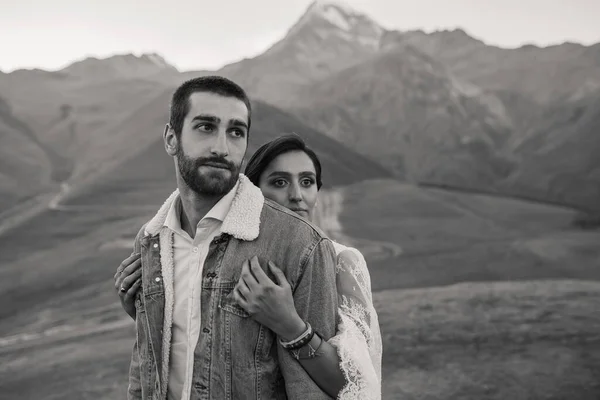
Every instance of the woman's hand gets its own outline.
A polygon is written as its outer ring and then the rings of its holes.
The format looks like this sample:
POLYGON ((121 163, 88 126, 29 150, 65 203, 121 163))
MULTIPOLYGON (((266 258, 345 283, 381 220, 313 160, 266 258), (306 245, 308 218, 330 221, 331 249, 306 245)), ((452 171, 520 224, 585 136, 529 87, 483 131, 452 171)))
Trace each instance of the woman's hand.
POLYGON ((271 262, 267 263, 277 282, 272 281, 262 269, 256 256, 249 261, 244 261, 240 278, 234 290, 234 298, 243 309, 250 314, 253 319, 275 332, 282 340, 289 341, 299 337, 306 329, 306 324, 297 313, 294 303, 291 288, 283 272, 271 262))
POLYGON ((136 316, 135 303, 135 296, 141 285, 141 255, 134 253, 123 261, 119 266, 114 276, 115 284, 115 288, 120 299, 123 308, 128 315, 135 320, 136 316))

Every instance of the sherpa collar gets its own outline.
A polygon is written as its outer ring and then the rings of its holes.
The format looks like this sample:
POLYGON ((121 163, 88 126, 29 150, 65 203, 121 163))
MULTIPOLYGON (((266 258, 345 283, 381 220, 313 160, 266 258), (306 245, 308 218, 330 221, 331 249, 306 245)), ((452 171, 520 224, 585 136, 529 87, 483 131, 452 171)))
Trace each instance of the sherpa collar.
MULTIPOLYGON (((223 222, 221 229, 223 233, 229 234, 239 240, 252 241, 258 237, 260 228, 260 218, 264 202, 264 197, 259 189, 244 175, 240 174, 238 187, 229 211, 223 222)), ((179 190, 177 188, 169 197, 160 208, 154 217, 150 220, 145 229, 146 234, 154 236, 158 234, 163 226, 172 203, 176 200, 179 194, 179 190)))

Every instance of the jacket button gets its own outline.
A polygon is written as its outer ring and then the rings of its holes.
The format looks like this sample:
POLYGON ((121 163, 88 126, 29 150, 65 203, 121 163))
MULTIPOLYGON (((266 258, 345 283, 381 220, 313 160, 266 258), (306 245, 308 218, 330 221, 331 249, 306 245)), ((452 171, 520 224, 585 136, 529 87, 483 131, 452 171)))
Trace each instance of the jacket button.
POLYGON ((158 243, 156 243, 152 246, 155 248, 158 248, 159 247, 158 243))
POLYGON ((156 282, 160 282, 161 278, 160 277, 156 277, 155 280, 156 282))

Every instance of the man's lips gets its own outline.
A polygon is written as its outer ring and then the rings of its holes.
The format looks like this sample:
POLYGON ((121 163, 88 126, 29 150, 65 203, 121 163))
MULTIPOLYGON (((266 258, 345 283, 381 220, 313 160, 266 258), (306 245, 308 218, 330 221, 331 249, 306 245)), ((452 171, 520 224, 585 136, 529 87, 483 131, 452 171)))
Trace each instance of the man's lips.
POLYGON ((228 166, 230 165, 214 162, 207 162, 201 165, 202 166, 206 166, 214 168, 224 169, 228 170, 232 169, 228 166))

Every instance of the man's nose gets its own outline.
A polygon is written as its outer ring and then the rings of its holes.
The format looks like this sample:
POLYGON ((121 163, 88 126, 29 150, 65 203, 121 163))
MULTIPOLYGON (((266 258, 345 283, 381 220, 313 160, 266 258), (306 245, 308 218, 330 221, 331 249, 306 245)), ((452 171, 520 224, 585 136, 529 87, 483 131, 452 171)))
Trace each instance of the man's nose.
POLYGON ((211 153, 216 156, 220 157, 224 157, 228 156, 228 146, 226 134, 223 130, 223 132, 219 131, 216 136, 211 148, 211 153))

